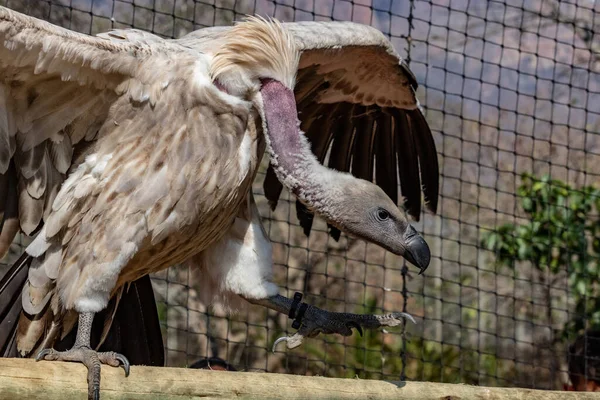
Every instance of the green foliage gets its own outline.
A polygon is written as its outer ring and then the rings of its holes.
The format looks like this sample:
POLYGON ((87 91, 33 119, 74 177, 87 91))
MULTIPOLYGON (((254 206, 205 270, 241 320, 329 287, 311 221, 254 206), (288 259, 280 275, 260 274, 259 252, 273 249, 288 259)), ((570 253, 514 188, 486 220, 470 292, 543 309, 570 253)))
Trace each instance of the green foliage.
POLYGON ((540 271, 548 271, 554 276, 562 272, 567 272, 570 291, 569 295, 575 302, 577 317, 565 325, 563 335, 569 337, 575 335, 583 329, 591 327, 600 328, 599 288, 597 278, 599 270, 600 242, 600 221, 597 214, 600 209, 600 191, 592 186, 586 186, 580 189, 574 189, 562 181, 550 179, 549 175, 538 179, 525 173, 517 193, 521 199, 521 205, 530 221, 520 224, 505 224, 493 232, 484 233, 482 243, 484 247, 495 252, 497 264, 514 269, 515 261, 527 261, 540 271), (585 325, 586 319, 589 324, 585 325))

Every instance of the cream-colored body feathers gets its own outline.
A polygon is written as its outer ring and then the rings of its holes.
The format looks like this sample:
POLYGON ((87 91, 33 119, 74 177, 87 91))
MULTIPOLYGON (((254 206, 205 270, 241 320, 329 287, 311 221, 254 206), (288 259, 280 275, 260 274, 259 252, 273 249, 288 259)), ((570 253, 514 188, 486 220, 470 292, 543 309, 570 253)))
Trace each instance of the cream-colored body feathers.
MULTIPOLYGON (((27 355, 35 348, 40 335, 50 327, 50 321, 60 319, 66 310, 81 312, 99 312, 107 306, 108 300, 128 282, 185 260, 201 252, 228 232, 248 194, 264 149, 262 133, 255 123, 257 116, 250 101, 223 92, 214 85, 209 72, 215 55, 189 49, 140 32, 115 32, 103 35, 107 50, 89 48, 83 35, 75 36, 75 43, 83 42, 81 49, 54 43, 56 31, 65 35, 65 31, 39 21, 34 22, 47 30, 27 36, 29 19, 0 8, 0 34, 6 46, 2 49, 3 60, 18 60, 8 65, 2 60, 1 100, 7 105, 0 119, 0 137, 10 144, 0 166, 5 173, 12 157, 22 191, 19 205, 21 226, 26 234, 32 233, 43 219, 43 227, 26 251, 35 258, 23 291, 23 310, 32 318, 22 315, 18 343, 20 352, 27 355), (111 64, 96 59, 116 53, 124 53, 111 64), (11 20, 24 23, 21 27, 6 25, 11 20), (136 68, 132 68, 131 52, 138 61, 136 68)), ((270 23, 256 20, 253 25, 270 23)))
POLYGON ((198 284, 200 298, 207 304, 217 302, 229 309, 237 310, 244 306, 239 295, 243 295, 247 299, 264 299, 278 294, 278 288, 272 281, 272 246, 267 234, 264 229, 253 197, 251 193, 240 209, 233 225, 223 237, 214 243, 206 250, 190 258, 186 264, 190 266, 192 273, 192 281, 198 284))

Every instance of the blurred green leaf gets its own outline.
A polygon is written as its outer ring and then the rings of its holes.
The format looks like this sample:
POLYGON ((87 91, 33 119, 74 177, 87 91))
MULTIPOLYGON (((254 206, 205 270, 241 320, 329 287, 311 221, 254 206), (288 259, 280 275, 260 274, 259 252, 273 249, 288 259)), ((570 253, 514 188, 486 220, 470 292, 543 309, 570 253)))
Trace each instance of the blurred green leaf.
POLYGON ((521 207, 530 221, 519 224, 505 224, 492 231, 482 232, 481 243, 484 248, 494 252, 497 266, 512 269, 516 274, 515 261, 528 261, 539 271, 548 271, 552 274, 568 273, 569 295, 573 300, 577 317, 565 324, 563 331, 563 338, 570 337, 585 328, 600 328, 600 290, 597 278, 600 271, 600 221, 598 217, 600 210, 600 190, 590 185, 576 189, 561 181, 552 179, 548 174, 538 179, 530 174, 523 174, 521 184, 516 191, 520 199, 521 207))

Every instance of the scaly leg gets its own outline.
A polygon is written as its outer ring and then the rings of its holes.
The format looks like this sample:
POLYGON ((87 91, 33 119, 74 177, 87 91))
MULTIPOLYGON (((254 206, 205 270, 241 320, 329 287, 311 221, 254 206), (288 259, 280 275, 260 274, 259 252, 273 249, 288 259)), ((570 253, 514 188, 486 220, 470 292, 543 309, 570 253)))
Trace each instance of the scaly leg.
POLYGON ((346 336, 352 335, 352 328, 356 328, 362 336, 362 329, 375 329, 384 326, 396 326, 402 323, 405 317, 415 323, 413 317, 407 313, 399 312, 381 315, 358 314, 331 312, 300 302, 301 295, 297 294, 294 300, 278 295, 264 299, 255 299, 245 298, 248 302, 266 307, 289 316, 295 319, 293 327, 299 330, 290 337, 282 337, 276 340, 273 346, 273 352, 280 341, 287 341, 287 349, 292 349, 300 345, 305 337, 314 337, 321 333, 329 334, 336 333, 346 336), (293 307, 295 312, 289 314, 293 307))
POLYGON ((128 376, 130 367, 129 362, 123 355, 113 352, 97 352, 91 349, 90 340, 92 324, 94 317, 94 313, 81 313, 79 316, 79 323, 75 343, 71 349, 63 352, 59 352, 53 349, 44 349, 40 351, 36 357, 36 361, 44 360, 55 361, 70 361, 83 363, 88 369, 88 399, 93 400, 98 400, 100 397, 100 390, 101 364, 106 364, 115 367, 122 365, 125 371, 125 375, 128 376))

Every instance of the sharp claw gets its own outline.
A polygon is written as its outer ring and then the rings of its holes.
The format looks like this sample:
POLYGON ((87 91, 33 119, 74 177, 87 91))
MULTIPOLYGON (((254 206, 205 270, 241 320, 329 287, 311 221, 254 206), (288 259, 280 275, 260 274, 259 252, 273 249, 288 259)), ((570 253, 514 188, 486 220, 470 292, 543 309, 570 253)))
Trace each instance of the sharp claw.
POLYGON ((100 393, 99 388, 94 388, 93 393, 93 400, 100 400, 100 393))
POLYGON ((351 328, 355 328, 361 337, 363 336, 363 330, 361 326, 357 323, 353 321, 346 323, 346 325, 347 327, 351 329, 351 328))
POLYGON ((416 321, 410 314, 402 312, 399 312, 398 315, 405 318, 409 320, 413 323, 416 324, 416 321))
POLYGON ((122 365, 121 365, 125 372, 125 377, 128 377, 130 373, 130 364, 127 358, 124 356, 120 354, 117 354, 115 358, 120 361, 122 365))
POLYGON ((289 338, 290 337, 284 336, 279 338, 274 342, 272 349, 272 352, 275 353, 276 346, 280 343, 284 341, 288 342, 289 338))
POLYGON ((48 348, 47 348, 40 351, 35 358, 36 363, 38 361, 39 361, 43 360, 46 355, 50 354, 53 350, 48 348))

